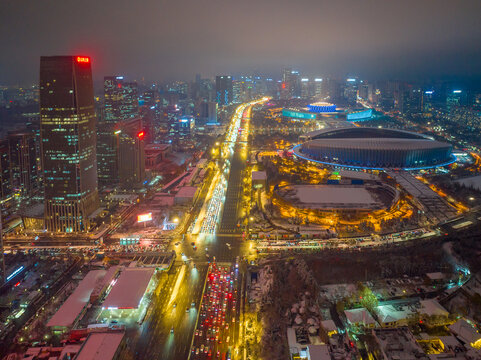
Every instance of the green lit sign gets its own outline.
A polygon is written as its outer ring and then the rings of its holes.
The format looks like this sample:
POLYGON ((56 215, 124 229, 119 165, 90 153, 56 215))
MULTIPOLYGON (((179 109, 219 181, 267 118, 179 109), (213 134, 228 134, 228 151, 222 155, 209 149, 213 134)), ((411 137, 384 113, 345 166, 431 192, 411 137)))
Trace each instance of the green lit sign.
POLYGON ((303 112, 296 111, 285 109, 283 109, 282 112, 282 116, 300 119, 312 120, 316 119, 316 114, 314 114, 303 112))

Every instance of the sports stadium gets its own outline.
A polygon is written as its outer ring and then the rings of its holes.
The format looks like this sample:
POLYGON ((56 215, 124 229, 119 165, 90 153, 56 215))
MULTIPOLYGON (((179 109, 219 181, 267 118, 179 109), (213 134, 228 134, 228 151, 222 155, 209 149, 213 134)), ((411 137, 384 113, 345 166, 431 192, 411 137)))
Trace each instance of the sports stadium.
POLYGON ((324 102, 318 102, 307 105, 307 107, 298 107, 282 108, 282 115, 285 119, 292 120, 324 120, 327 118, 345 120, 349 122, 360 122, 373 119, 374 114, 373 109, 352 109, 348 110, 344 109, 338 109, 335 104, 324 102))
POLYGON ((455 161, 452 151, 452 145, 438 141, 424 135, 401 130, 361 127, 341 128, 320 130, 308 133, 300 137, 300 144, 294 147, 293 152, 296 157, 306 160, 340 167, 370 169, 378 170, 391 169, 419 170, 449 165, 455 161))

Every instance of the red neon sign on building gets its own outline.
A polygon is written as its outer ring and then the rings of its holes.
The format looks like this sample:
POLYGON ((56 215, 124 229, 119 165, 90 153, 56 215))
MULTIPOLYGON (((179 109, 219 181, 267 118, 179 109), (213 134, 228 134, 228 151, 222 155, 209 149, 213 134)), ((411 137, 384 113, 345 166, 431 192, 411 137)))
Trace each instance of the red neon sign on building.
POLYGON ((78 63, 88 63, 90 62, 90 58, 89 57, 81 56, 77 56, 76 60, 77 60, 78 63))
POLYGON ((145 135, 144 131, 140 131, 137 135, 137 136, 139 139, 143 139, 145 135))

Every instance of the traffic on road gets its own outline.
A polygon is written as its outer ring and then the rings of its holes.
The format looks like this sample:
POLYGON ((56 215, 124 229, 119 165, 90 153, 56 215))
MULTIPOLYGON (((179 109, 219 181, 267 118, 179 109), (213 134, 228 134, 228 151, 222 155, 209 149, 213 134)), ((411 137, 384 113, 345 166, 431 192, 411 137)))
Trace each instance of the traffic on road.
POLYGON ((222 266, 212 263, 208 272, 205 292, 202 299, 202 303, 197 327, 195 331, 193 345, 191 351, 191 359, 231 359, 232 350, 235 345, 237 331, 236 324, 239 320, 237 315, 239 310, 238 299, 239 271, 237 265, 231 266, 222 266))

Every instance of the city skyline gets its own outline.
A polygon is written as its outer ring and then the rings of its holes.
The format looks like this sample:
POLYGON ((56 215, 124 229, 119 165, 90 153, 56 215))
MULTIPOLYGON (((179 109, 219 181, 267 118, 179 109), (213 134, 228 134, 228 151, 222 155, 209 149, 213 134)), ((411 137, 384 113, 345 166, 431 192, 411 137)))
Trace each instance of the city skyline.
POLYGON ((481 359, 481 95, 480 0, 453 1, 307 0, 165 0, 5 1, 0 10, 0 156, 0 359, 117 360, 306 360, 481 359))
POLYGON ((481 5, 478 1, 466 1, 461 4, 443 1, 429 1, 402 3, 375 1, 364 4, 352 1, 324 3, 306 0, 294 3, 266 1, 223 2, 213 1, 201 3, 185 1, 161 3, 149 1, 138 7, 111 1, 74 3, 46 2, 30 2, 26 10, 23 2, 3 4, 0 14, 0 28, 5 35, 2 47, 7 55, 0 60, 0 83, 6 85, 35 83, 38 79, 38 58, 43 55, 85 54, 95 59, 93 65, 94 81, 98 81, 107 74, 124 74, 134 80, 159 81, 177 79, 192 79, 197 72, 210 77, 220 74, 259 72, 269 75, 277 74, 283 66, 292 65, 306 74, 342 76, 353 73, 365 78, 371 77, 400 79, 453 78, 479 78, 481 74, 479 47, 475 46, 481 35, 477 20, 481 5))

